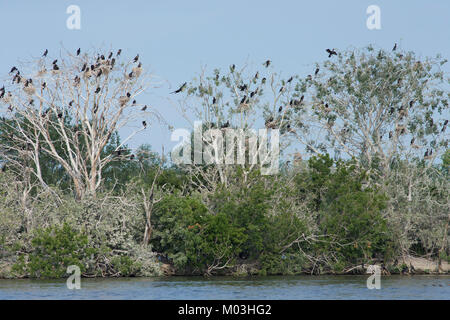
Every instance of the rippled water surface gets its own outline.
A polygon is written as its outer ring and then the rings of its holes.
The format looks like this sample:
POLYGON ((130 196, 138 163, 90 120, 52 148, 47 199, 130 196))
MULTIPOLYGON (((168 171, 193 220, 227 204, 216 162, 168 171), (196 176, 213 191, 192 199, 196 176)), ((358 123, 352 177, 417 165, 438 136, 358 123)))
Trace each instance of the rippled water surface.
POLYGON ((179 299, 327 299, 450 299, 450 276, 419 276, 397 276, 381 277, 381 289, 368 290, 366 284, 367 276, 311 276, 234 278, 226 277, 215 277, 208 279, 201 277, 140 278, 100 279, 81 279, 81 290, 68 290, 64 280, 0 280, 0 300, 11 299, 179 299))

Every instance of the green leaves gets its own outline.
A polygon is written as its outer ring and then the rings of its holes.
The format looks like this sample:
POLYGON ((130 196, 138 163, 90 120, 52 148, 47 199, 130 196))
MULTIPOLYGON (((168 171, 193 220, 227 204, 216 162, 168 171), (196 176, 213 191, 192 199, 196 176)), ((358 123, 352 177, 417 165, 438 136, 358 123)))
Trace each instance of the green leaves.
POLYGON ((64 277, 68 266, 75 265, 79 267, 82 272, 86 271, 87 267, 85 263, 88 257, 96 253, 96 250, 89 247, 88 238, 87 236, 78 232, 65 223, 62 227, 55 226, 44 229, 37 230, 36 234, 32 241, 32 251, 28 256, 27 264, 23 258, 15 265, 15 269, 24 271, 32 277, 45 278, 60 278, 64 277))

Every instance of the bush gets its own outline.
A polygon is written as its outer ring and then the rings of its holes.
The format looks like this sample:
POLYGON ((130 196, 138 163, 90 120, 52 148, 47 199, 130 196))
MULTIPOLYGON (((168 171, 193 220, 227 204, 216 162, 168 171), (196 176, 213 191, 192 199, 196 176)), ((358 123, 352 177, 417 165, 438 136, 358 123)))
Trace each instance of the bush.
POLYGON ((159 203, 153 215, 153 224, 155 229, 153 233, 152 243, 156 251, 165 253, 179 271, 189 270, 195 273, 210 273, 214 270, 231 264, 235 257, 239 252, 239 246, 244 238, 243 229, 233 225, 229 216, 221 213, 214 215, 209 214, 204 204, 197 197, 182 197, 178 195, 169 195, 159 203))
POLYGON ((31 277, 42 278, 59 278, 64 277, 68 266, 75 265, 79 267, 82 273, 86 271, 90 267, 89 262, 96 252, 93 248, 89 248, 88 237, 78 232, 65 223, 62 227, 55 226, 44 229, 37 230, 36 234, 32 241, 32 250, 26 260, 23 255, 13 268, 17 272, 23 271, 31 277))
POLYGON ((321 181, 321 196, 319 209, 320 227, 324 235, 328 236, 328 241, 324 245, 329 252, 335 252, 335 256, 349 264, 354 264, 366 261, 376 255, 382 255, 389 244, 388 232, 386 221, 382 216, 382 212, 386 207, 386 196, 376 189, 369 187, 363 187, 366 177, 365 173, 358 170, 353 162, 336 162, 336 170, 331 173, 327 166, 332 166, 328 155, 321 158, 311 158, 310 165, 315 172, 314 176, 320 177, 316 180, 321 181), (327 179, 323 183, 325 175, 327 179))

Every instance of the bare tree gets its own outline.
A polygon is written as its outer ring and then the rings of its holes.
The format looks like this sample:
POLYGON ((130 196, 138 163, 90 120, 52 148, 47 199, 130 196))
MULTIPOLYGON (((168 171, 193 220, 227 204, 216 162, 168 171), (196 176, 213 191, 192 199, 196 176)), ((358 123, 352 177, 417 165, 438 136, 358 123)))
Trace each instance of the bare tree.
POLYGON ((52 63, 50 57, 45 56, 26 63, 20 69, 15 67, 11 70, 7 84, 0 91, 0 107, 6 115, 3 119, 8 136, 0 147, 0 157, 10 165, 15 166, 19 171, 32 167, 32 173, 42 184, 46 185, 42 173, 40 159, 42 153, 47 154, 57 162, 72 180, 76 195, 79 199, 88 193, 94 195, 102 182, 102 173, 105 166, 121 153, 123 145, 139 132, 145 130, 148 125, 144 119, 148 116, 155 116, 160 119, 158 113, 153 109, 137 101, 139 96, 155 84, 151 75, 145 71, 138 56, 133 60, 123 59, 120 51, 101 54, 75 54, 65 51, 56 59, 52 63), (113 134, 125 126, 135 123, 139 118, 140 128, 135 129, 115 150, 113 154, 105 154, 105 148, 113 134))
MULTIPOLYGON (((303 99, 295 90, 294 75, 285 78, 273 71, 269 59, 259 68, 254 69, 247 65, 241 68, 231 65, 228 70, 222 71, 215 69, 212 74, 208 75, 206 70, 202 70, 200 75, 173 93, 187 92, 179 102, 180 112, 194 129, 194 121, 201 121, 204 127, 200 128, 202 133, 200 142, 203 152, 201 165, 195 164, 183 166, 189 173, 192 185, 206 192, 211 192, 220 184, 228 185, 228 176, 238 166, 244 171, 244 180, 251 171, 262 165, 268 166, 270 153, 261 152, 268 145, 258 142, 253 150, 250 146, 258 137, 258 129, 267 129, 270 136, 270 129, 280 129, 280 152, 287 148, 295 135, 294 126, 291 119, 294 112, 299 115, 303 99), (239 153, 243 155, 243 161, 239 161, 239 153), (205 162, 205 155, 213 160, 205 162), (244 138, 244 144, 239 144, 239 139, 244 138), (207 150, 213 150, 210 155, 207 150), (218 150, 223 153, 218 155, 218 150)), ((193 161, 197 157, 196 150, 191 153, 193 161)), ((197 141, 190 141, 194 147, 197 141)))

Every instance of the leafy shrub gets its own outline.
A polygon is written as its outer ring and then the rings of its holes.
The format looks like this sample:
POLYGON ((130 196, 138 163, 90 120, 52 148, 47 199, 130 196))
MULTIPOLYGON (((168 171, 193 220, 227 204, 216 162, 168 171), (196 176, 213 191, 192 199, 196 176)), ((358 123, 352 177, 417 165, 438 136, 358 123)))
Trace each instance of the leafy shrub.
POLYGON ((28 261, 25 261, 24 255, 14 267, 15 272, 21 270, 33 277, 42 278, 60 278, 66 275, 67 266, 74 265, 80 267, 81 272, 85 272, 89 267, 88 260, 97 252, 93 249, 89 248, 88 237, 76 231, 67 224, 65 224, 61 227, 54 226, 44 229, 37 230, 36 234, 32 241, 33 250, 28 256, 28 261))

